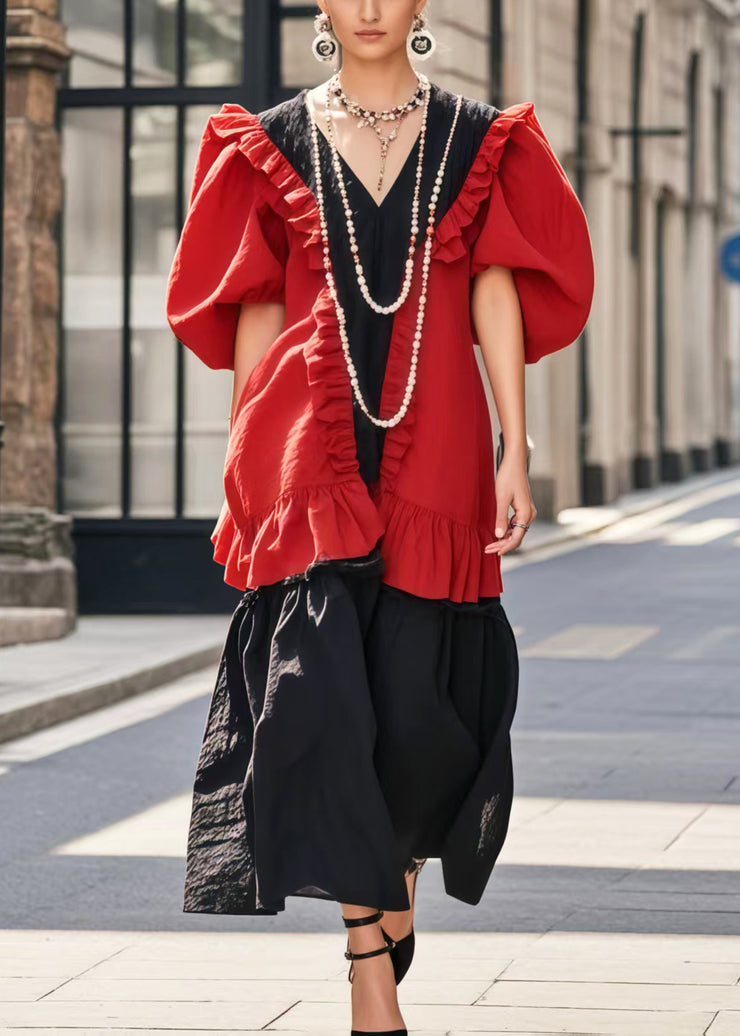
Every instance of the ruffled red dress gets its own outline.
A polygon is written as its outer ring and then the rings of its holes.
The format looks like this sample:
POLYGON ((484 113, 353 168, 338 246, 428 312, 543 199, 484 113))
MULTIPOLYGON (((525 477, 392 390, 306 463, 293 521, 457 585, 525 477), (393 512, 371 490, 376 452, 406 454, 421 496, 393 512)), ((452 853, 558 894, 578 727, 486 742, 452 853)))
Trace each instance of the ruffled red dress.
MULTIPOLYGON (((274 915, 293 894, 396 910, 408 907, 403 871, 412 858, 439 857, 447 893, 471 904, 480 900, 506 835, 513 793, 510 731, 517 699, 518 657, 514 635, 502 605, 499 558, 481 551, 493 537, 495 508, 490 421, 472 349, 462 350, 454 327, 468 325, 468 346, 477 334, 453 290, 489 263, 512 267, 522 305, 528 363, 576 338, 588 315, 593 285, 590 244, 582 210, 528 103, 503 110, 463 97, 436 213, 432 266, 448 271, 450 296, 436 299, 419 354, 437 347, 437 373, 421 360, 414 403, 400 425, 385 431, 370 423, 352 397, 332 300, 324 288, 309 110, 304 92, 256 116, 232 104, 210 119, 201 143, 188 216, 168 282, 167 315, 177 336, 212 367, 232 367, 235 320, 241 301, 282 301, 287 308, 283 332, 249 377, 237 409, 226 464, 226 502, 213 539, 228 582, 245 590, 228 632, 197 765, 187 852, 184 910, 197 912, 274 915)), ((328 144, 318 133, 332 266, 360 385, 372 413, 393 414, 405 386, 419 287, 419 237, 412 294, 395 316, 374 313, 359 294, 328 144)), ((380 301, 395 299, 403 276, 419 140, 380 206, 340 157, 368 288, 380 301)), ((421 189, 422 222, 454 114, 456 96, 432 83, 421 189)))

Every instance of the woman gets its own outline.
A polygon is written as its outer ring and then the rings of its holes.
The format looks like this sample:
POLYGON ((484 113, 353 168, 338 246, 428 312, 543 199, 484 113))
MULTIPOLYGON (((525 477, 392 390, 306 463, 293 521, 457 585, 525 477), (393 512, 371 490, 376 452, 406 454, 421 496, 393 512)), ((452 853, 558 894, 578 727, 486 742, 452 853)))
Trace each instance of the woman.
POLYGON ((209 119, 199 149, 188 213, 167 286, 167 315, 176 336, 211 367, 235 371, 223 508, 212 539, 227 582, 245 591, 230 624, 198 762, 187 853, 185 911, 275 915, 291 894, 340 902, 348 937, 354 1032, 405 1032, 395 992, 414 954, 413 903, 417 873, 428 857, 440 858, 447 893, 473 905, 479 901, 505 838, 513 796, 510 732, 517 696, 519 655, 501 601, 500 556, 519 546, 536 513, 528 486, 523 365, 574 342, 587 320, 593 288, 592 257, 585 215, 528 102, 501 110, 431 84, 409 61, 435 49, 419 0, 320 0, 314 55, 331 60, 342 42, 342 67, 327 81, 257 115, 230 103, 209 119), (473 348, 480 345, 507 448, 494 481, 492 433, 486 397, 473 348))

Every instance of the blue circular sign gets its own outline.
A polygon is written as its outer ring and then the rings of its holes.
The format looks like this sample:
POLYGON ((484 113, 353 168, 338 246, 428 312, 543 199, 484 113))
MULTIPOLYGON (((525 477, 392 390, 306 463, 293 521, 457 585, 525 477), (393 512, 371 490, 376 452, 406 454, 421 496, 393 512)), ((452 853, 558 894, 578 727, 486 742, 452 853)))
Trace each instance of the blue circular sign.
POLYGON ((728 279, 736 282, 740 282, 740 233, 735 233, 724 240, 721 248, 720 259, 720 267, 723 275, 728 279))

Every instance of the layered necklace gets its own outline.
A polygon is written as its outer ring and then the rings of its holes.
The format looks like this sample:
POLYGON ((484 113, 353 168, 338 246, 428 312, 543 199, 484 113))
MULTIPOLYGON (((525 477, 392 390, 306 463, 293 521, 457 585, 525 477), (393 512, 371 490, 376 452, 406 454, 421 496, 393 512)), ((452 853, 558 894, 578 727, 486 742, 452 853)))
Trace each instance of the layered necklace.
MULTIPOLYGON (((427 285, 434 231, 435 212, 450 148, 463 96, 458 95, 454 116, 430 199, 423 259, 422 282, 418 306, 410 367, 402 403, 396 413, 390 418, 382 419, 370 413, 360 389, 356 369, 351 357, 344 310, 340 303, 331 264, 327 221, 325 211, 317 124, 310 109, 314 164, 323 248, 323 259, 327 283, 336 311, 343 351, 355 399, 368 419, 378 427, 393 427, 401 421, 407 412, 414 388, 427 296, 427 285)), ((354 226, 335 140, 330 104, 331 96, 344 97, 338 73, 329 80, 325 110, 328 142, 343 204, 346 223, 358 286, 364 299, 375 312, 386 314, 397 311, 409 294, 414 268, 415 245, 419 231, 419 199, 430 90, 430 82, 424 74, 416 72, 418 85, 413 98, 406 104, 384 112, 375 112, 356 106, 366 121, 372 125, 379 119, 397 117, 398 108, 409 109, 420 90, 423 95, 424 114, 419 139, 419 150, 411 217, 410 238, 404 281, 398 299, 389 305, 382 306, 372 298, 367 287, 354 230, 354 226)), ((347 99, 347 106, 357 104, 347 99)))

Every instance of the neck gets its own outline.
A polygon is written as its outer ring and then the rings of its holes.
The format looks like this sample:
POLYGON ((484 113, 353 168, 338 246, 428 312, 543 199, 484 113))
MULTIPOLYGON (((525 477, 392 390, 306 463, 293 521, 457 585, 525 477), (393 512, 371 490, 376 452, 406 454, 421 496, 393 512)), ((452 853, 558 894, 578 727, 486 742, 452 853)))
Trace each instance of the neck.
POLYGON ((361 62, 346 53, 339 74, 339 81, 345 93, 365 108, 376 111, 388 109, 408 101, 418 86, 416 74, 405 55, 397 63, 361 62))

